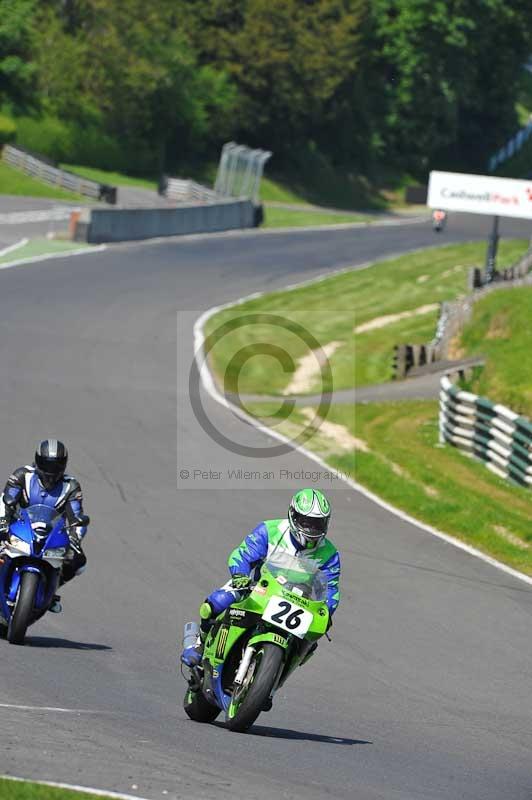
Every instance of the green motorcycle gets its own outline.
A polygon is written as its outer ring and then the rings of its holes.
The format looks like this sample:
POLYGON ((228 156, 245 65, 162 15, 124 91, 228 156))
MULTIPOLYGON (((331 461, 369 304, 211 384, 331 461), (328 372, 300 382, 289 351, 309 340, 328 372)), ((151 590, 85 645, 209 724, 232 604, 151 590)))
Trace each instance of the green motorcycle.
POLYGON ((207 636, 201 665, 190 670, 189 685, 184 701, 184 710, 192 720, 211 723, 223 710, 228 728, 240 732, 247 730, 255 721, 261 712, 271 710, 273 695, 293 671, 311 656, 317 642, 328 630, 330 617, 326 602, 328 581, 316 562, 308 556, 295 557, 285 552, 275 553, 263 564, 257 581, 245 598, 233 603, 228 609, 217 617, 207 636))

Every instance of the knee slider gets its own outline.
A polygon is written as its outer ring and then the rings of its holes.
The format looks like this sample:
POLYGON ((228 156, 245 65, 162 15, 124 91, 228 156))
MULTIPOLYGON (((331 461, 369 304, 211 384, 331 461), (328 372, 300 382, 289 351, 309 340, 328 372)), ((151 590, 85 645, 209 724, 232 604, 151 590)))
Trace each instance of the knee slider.
POLYGON ((212 617, 213 613, 213 609, 209 602, 205 600, 200 607, 199 612, 201 620, 208 620, 212 617))

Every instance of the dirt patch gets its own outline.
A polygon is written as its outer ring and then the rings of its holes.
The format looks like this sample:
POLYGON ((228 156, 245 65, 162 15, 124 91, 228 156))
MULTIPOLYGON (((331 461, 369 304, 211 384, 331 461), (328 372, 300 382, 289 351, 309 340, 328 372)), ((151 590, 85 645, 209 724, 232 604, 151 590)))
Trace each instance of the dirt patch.
POLYGON ((444 278, 452 275, 463 270, 464 270, 464 266, 460 265, 458 265, 441 273, 441 277, 444 278))
POLYGON ((430 279, 430 275, 420 275, 416 280, 416 282, 421 283, 423 283, 430 279))
POLYGON ((508 542, 522 550, 530 550, 530 544, 524 541, 518 537, 502 525, 493 525, 494 531, 508 542))
POLYGON ((440 496, 440 492, 436 489, 434 487, 423 484, 423 490, 427 496, 432 498, 436 498, 440 496))
POLYGON ((389 325, 402 320, 434 312, 439 309, 439 303, 433 303, 424 305, 412 310, 381 316, 355 327, 353 333, 358 334, 382 328, 389 325))
POLYGON ((291 395, 304 394, 312 389, 316 376, 319 375, 322 366, 325 360, 331 357, 334 353, 343 343, 342 341, 333 341, 323 346, 320 350, 313 350, 298 359, 298 365, 289 384, 283 391, 283 395, 291 395))
POLYGON ((461 335, 456 335, 458 336, 453 337, 449 343, 447 351, 447 358, 450 360, 459 360, 465 357, 465 351, 461 344, 461 335))
POLYGON ((408 478, 408 474, 401 466, 394 462, 387 459, 386 460, 387 462, 391 468, 394 474, 398 475, 396 476, 408 478))
POLYGON ((509 339, 511 336, 511 328, 509 322, 509 316, 507 312, 502 312, 492 317, 489 327, 486 333, 486 339, 509 339))
POLYGON ((350 432, 345 426, 322 419, 316 415, 315 409, 308 407, 301 408, 302 415, 309 421, 315 421, 315 426, 319 433, 329 439, 342 450, 349 451, 353 450, 366 453, 370 452, 369 447, 365 441, 354 436, 350 432))

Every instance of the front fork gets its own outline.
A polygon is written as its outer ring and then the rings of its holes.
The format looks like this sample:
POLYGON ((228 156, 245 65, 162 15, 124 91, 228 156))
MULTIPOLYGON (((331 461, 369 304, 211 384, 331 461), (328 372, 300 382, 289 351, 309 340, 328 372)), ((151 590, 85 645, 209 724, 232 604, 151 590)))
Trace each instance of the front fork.
POLYGON ((58 582, 58 574, 52 574, 35 565, 25 558, 12 559, 2 555, 3 562, 0 566, 0 608, 0 613, 6 624, 12 615, 18 594, 21 578, 24 572, 33 572, 39 574, 40 578, 35 604, 38 618, 44 614, 48 607, 58 582))
MULTIPOLYGON (((234 679, 233 683, 240 687, 244 682, 252 659, 261 643, 271 641, 279 646, 284 647, 285 651, 290 649, 290 640, 285 640, 282 645, 279 636, 268 635, 266 639, 260 635, 252 638, 245 649, 234 679)), ((281 663, 270 693, 269 699, 272 701, 273 697, 279 686, 281 678, 285 670, 289 655, 289 651, 281 663)))

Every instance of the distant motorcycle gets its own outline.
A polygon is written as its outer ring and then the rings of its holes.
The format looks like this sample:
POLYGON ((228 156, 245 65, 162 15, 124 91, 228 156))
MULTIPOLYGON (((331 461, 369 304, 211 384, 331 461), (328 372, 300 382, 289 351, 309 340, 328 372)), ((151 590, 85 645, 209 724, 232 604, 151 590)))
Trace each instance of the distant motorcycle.
POLYGON ((71 545, 68 529, 89 520, 85 515, 68 527, 63 516, 55 509, 45 505, 37 504, 21 510, 10 526, 8 539, 0 545, 0 635, 13 644, 23 644, 28 626, 40 619, 49 608, 59 584, 63 562, 71 545))
POLYGON ((434 232, 441 232, 444 230, 447 219, 447 213, 442 210, 434 210, 432 214, 432 224, 434 232))

